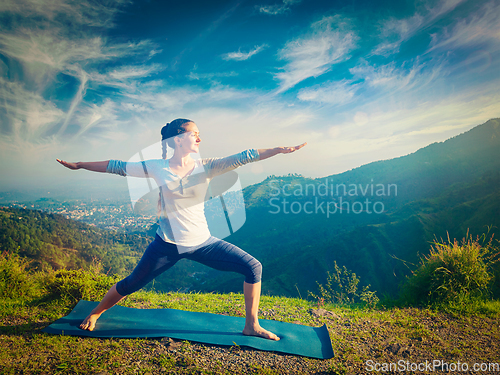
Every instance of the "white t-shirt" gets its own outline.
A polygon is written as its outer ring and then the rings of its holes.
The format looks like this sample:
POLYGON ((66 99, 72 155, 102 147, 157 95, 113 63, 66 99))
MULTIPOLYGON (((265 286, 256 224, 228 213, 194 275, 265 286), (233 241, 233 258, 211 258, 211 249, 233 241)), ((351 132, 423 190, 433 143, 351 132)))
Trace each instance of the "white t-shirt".
POLYGON ((171 171, 169 165, 169 160, 161 159, 147 160, 143 162, 127 162, 116 160, 110 160, 106 172, 125 176, 154 178, 161 191, 161 211, 157 233, 164 241, 183 246, 196 246, 206 241, 211 236, 204 211, 204 203, 206 199, 209 184, 213 177, 228 172, 248 163, 259 160, 258 150, 251 149, 223 158, 211 158, 195 160, 195 167, 189 175, 181 178, 171 171))

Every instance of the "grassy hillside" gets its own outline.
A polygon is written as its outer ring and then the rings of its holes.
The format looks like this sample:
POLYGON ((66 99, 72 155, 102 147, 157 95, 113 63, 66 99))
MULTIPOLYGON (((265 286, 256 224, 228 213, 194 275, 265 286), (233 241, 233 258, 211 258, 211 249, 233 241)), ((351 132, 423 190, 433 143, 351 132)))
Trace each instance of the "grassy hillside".
MULTIPOLYGON (((222 347, 162 339, 98 339, 63 336, 53 336, 40 332, 49 323, 69 313, 79 299, 99 300, 116 279, 103 274, 97 269, 88 270, 27 273, 25 263, 17 257, 1 257, 0 263, 0 374, 78 374, 165 374, 338 374, 367 373, 372 366, 393 363, 407 366, 439 360, 450 366, 465 363, 472 367, 476 363, 491 367, 492 371, 484 371, 485 375, 494 372, 500 350, 500 330, 498 324, 500 306, 494 302, 485 302, 459 314, 428 309, 381 307, 373 309, 317 303, 301 299, 263 296, 259 315, 261 319, 271 319, 313 326, 327 324, 335 354, 332 360, 319 360, 257 351, 236 346, 222 347)), ((141 291, 127 298, 122 305, 139 308, 171 308, 238 316, 243 316, 244 303, 242 294, 158 293, 141 291)))
MULTIPOLYGON (((63 270, 47 272, 28 272, 26 261, 19 257, 3 255, 0 259, 0 370, 1 374, 50 374, 59 373, 112 374, 161 374, 165 373, 188 374, 335 374, 366 373, 372 366, 393 363, 405 366, 439 360, 448 366, 463 362, 471 366, 477 363, 496 369, 500 347, 500 330, 498 324, 500 305, 496 302, 480 302, 457 313, 427 309, 384 307, 369 309, 348 305, 341 306, 292 298, 263 296, 259 312, 260 319, 271 319, 313 326, 327 324, 335 354, 332 360, 319 360, 258 351, 237 346, 223 347, 163 339, 98 339, 48 335, 40 331, 53 321, 69 313, 79 299, 98 300, 117 279, 101 273, 99 269, 83 270, 63 270)), ((170 308, 237 316, 244 315, 244 302, 242 294, 160 293, 141 291, 127 298, 122 305, 139 308, 170 308)))

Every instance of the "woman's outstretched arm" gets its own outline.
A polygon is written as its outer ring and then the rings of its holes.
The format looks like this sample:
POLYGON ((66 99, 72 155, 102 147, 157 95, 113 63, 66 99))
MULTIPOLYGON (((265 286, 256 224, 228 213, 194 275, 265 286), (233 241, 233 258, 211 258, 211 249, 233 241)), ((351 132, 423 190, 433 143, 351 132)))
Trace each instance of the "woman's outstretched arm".
POLYGON ((268 149, 258 149, 259 156, 259 160, 263 160, 276 155, 279 154, 284 154, 293 152, 298 150, 306 145, 308 143, 303 143, 303 144, 293 147, 279 147, 268 149))
POLYGON ((89 162, 76 162, 78 163, 63 161, 65 160, 56 159, 59 163, 68 168, 74 170, 81 169, 85 169, 90 171, 99 172, 106 172, 109 162, 109 160, 105 161, 89 162))

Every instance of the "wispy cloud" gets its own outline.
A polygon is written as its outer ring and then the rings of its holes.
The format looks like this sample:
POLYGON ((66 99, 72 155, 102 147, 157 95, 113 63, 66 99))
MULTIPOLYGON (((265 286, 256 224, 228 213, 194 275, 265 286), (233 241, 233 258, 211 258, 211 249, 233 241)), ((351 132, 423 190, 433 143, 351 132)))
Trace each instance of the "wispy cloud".
POLYGON ((72 101, 64 121, 58 132, 59 135, 63 135, 78 105, 81 103, 84 96, 87 85, 88 79, 88 74, 84 71, 80 69, 80 84, 77 92, 72 101))
POLYGON ((350 58, 350 52, 355 48, 358 37, 352 27, 350 20, 337 15, 324 18, 312 24, 310 32, 304 36, 288 42, 279 52, 279 58, 288 62, 284 67, 282 72, 275 74, 275 78, 281 81, 280 86, 277 92, 283 92, 289 89, 305 79, 312 77, 317 77, 327 72, 335 64, 346 60, 350 58))
POLYGON ((70 22, 70 24, 77 27, 69 32, 78 32, 78 26, 83 25, 94 27, 99 27, 108 28, 113 26, 113 21, 116 14, 123 5, 129 4, 132 0, 112 0, 104 2, 94 1, 64 0, 3 0, 0 4, 0 11, 8 14, 21 16, 16 19, 16 23, 29 23, 35 20, 39 24, 52 24, 60 22, 70 22))
POLYGON ((30 78, 40 82, 52 77, 57 72, 66 71, 72 73, 78 70, 78 68, 74 68, 75 64, 85 64, 92 61, 108 59, 116 55, 114 52, 103 50, 103 40, 99 37, 69 39, 56 30, 40 30, 23 28, 17 31, 15 35, 7 32, 0 32, 0 53, 18 61, 22 63, 30 78))
POLYGON ((255 46, 254 49, 253 49, 248 52, 241 52, 241 49, 236 52, 232 52, 222 55, 223 60, 229 60, 242 61, 247 60, 256 54, 268 47, 267 43, 259 46, 255 46))
POLYGON ((352 100, 360 84, 354 84, 352 80, 344 80, 336 82, 329 82, 300 90, 297 97, 303 101, 317 102, 318 103, 336 105, 340 105, 348 103, 352 100))
POLYGON ((433 34, 431 45, 428 51, 445 49, 447 50, 468 47, 484 48, 487 43, 491 50, 491 44, 494 44, 494 50, 499 50, 500 44, 500 3, 496 2, 489 2, 481 7, 477 12, 464 19, 459 20, 452 28, 444 28, 442 32, 433 34))
POLYGON ((196 87, 187 86, 181 87, 175 87, 168 89, 164 89, 160 92, 153 90, 142 90, 132 93, 125 93, 123 103, 129 103, 128 108, 133 108, 129 105, 138 106, 142 106, 140 112, 169 112, 181 109, 191 103, 197 103, 201 106, 212 106, 219 102, 224 102, 228 107, 230 102, 240 100, 252 96, 256 96, 251 91, 239 90, 229 87, 221 85, 217 85, 208 89, 203 89, 196 87))
POLYGON ((194 80, 207 80, 212 81, 219 78, 235 77, 238 76, 238 73, 233 71, 229 72, 223 72, 201 73, 196 73, 195 71, 191 71, 189 75, 188 76, 189 79, 194 80))
POLYGON ((303 0, 283 0, 283 2, 281 3, 276 4, 272 5, 268 5, 256 6, 259 11, 259 12, 271 15, 276 15, 283 14, 291 10, 291 6, 292 6, 301 2, 303 0))
POLYGON ((380 55, 387 56, 399 52, 400 46, 414 36, 418 32, 431 24, 442 16, 453 10, 467 0, 446 0, 442 1, 438 1, 437 5, 433 6, 426 6, 423 10, 419 10, 409 17, 401 19, 391 18, 382 22, 379 27, 380 32, 383 39, 382 43, 376 46, 372 53, 374 55, 380 55))
POLYGON ((99 85, 119 88, 131 90, 135 90, 137 88, 137 84, 144 78, 149 77, 162 71, 165 68, 159 64, 151 64, 149 65, 124 65, 107 71, 101 72, 94 70, 89 74, 89 80, 93 83, 99 85))
POLYGON ((418 59, 412 62, 410 61, 402 66, 398 66, 395 62, 383 65, 370 65, 365 62, 348 70, 353 74, 356 79, 364 81, 370 87, 383 89, 389 95, 393 95, 397 92, 406 91, 414 89, 422 90, 439 78, 442 79, 447 74, 442 64, 436 63, 432 66, 426 63, 420 63, 418 59))
POLYGON ((23 28, 13 34, 6 32, 0 32, 0 52, 23 63, 29 72, 34 68, 33 75, 39 77, 54 71, 64 71, 71 74, 79 75, 79 69, 84 66, 97 63, 135 55, 148 53, 154 46, 146 41, 138 43, 107 44, 100 36, 89 35, 76 38, 68 37, 58 29, 46 30, 29 29, 23 28))
POLYGON ((79 135, 95 126, 97 120, 79 122, 94 104, 86 102, 86 92, 91 85, 100 85, 135 90, 134 82, 162 70, 160 65, 147 63, 150 57, 159 51, 148 41, 125 43, 110 43, 101 37, 98 31, 112 26, 113 17, 125 1, 109 1, 105 5, 92 2, 66 0, 52 1, 32 1, 22 0, 14 2, 7 0, 0 5, 0 10, 9 27, 0 27, 0 54, 7 57, 2 68, 10 73, 3 74, 10 77, 9 81, 0 86, 0 107, 6 114, 4 121, 10 125, 0 129, 0 142, 5 143, 12 142, 12 136, 19 142, 53 143, 54 137, 64 139, 69 136, 79 135), (61 80, 72 81, 63 77, 72 77, 74 89, 72 96, 63 98, 65 102, 69 102, 69 108, 63 111, 54 103, 58 102, 44 97, 44 92, 57 90, 61 80), (127 62, 133 61, 135 56, 142 56, 138 65, 119 64, 114 68, 106 70, 100 64, 120 61, 127 58, 127 62))
POLYGON ((111 78, 118 81, 123 81, 131 79, 147 77, 154 73, 156 73, 162 70, 162 67, 158 64, 154 64, 149 66, 122 66, 109 72, 108 75, 111 78))
POLYGON ((372 53, 375 55, 382 55, 386 56, 398 52, 400 47, 403 42, 409 39, 414 35, 416 31, 420 29, 425 21, 423 16, 419 14, 415 14, 407 19, 391 19, 383 23, 381 27, 382 35, 385 40, 379 45, 376 48, 372 53))
POLYGON ((5 143, 9 148, 23 140, 30 142, 36 142, 41 137, 43 137, 49 126, 63 120, 64 116, 64 112, 56 107, 53 103, 45 99, 39 94, 25 88, 22 83, 8 81, 0 77, 1 96, 0 107, 6 112, 2 119, 3 124, 1 136, 5 138, 5 143))
MULTIPOLYGON (((89 132, 94 128, 101 127, 112 129, 118 122, 118 114, 120 109, 116 103, 109 99, 107 99, 100 105, 93 103, 81 109, 75 119, 75 120, 80 126, 79 131, 75 134, 73 138, 76 139, 89 132)), ((115 128, 115 134, 119 132, 115 128)), ((136 111, 128 111, 132 113, 136 111)))

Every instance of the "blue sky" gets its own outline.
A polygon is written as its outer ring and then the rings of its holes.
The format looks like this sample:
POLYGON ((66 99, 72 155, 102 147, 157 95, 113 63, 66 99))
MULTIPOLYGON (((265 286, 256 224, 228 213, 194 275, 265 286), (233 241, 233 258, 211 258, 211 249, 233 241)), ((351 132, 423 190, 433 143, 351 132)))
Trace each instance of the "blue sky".
MULTIPOLYGON (((3 0, 0 5, 0 102, 1 190, 15 189, 104 182, 102 175, 64 170, 54 159, 83 160, 127 159, 140 150, 158 141, 162 125, 178 117, 194 119, 202 132, 202 157, 226 156, 246 149, 295 145, 307 141, 309 146, 292 155, 282 155, 238 170, 244 185, 257 182, 271 174, 299 173, 314 178, 338 173, 373 161, 403 156, 431 143, 455 136, 500 114, 500 1, 456 0, 434 1, 316 1, 312 0, 212 1, 153 1, 3 0)), ((109 176, 116 185, 126 181, 109 176)))

